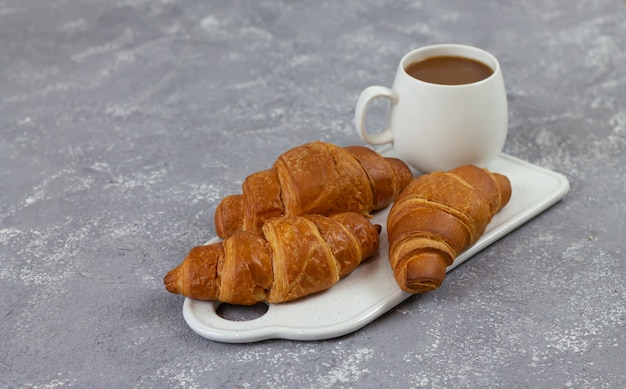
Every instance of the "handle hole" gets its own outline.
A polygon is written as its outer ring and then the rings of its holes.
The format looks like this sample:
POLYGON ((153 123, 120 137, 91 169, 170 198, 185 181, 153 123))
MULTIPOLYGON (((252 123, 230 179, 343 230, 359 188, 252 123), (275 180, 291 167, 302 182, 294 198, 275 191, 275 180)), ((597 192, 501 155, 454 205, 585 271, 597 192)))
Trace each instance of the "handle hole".
POLYGON ((255 320, 266 314, 269 308, 268 303, 260 302, 256 304, 248 306, 223 303, 218 306, 216 310, 217 315, 227 320, 238 322, 255 320))
POLYGON ((365 113, 365 129, 368 134, 375 133, 387 128, 389 125, 389 118, 392 102, 387 98, 376 98, 371 100, 365 113), (368 129, 373 130, 373 132, 369 131, 368 129))

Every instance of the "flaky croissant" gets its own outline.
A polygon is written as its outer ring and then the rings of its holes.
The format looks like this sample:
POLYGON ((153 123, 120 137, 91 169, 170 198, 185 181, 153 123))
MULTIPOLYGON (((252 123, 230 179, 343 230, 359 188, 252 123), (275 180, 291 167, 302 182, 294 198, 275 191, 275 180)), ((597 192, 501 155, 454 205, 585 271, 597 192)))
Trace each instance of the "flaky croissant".
POLYGON ((402 290, 411 293, 419 293, 433 290, 441 286, 445 276, 447 266, 451 265, 458 254, 476 242, 482 235, 493 216, 508 203, 511 195, 511 186, 507 177, 472 165, 466 165, 447 172, 437 172, 417 177, 404 190, 391 208, 387 221, 387 227, 389 243, 389 260, 397 283, 402 290))
POLYGON ((247 230, 258 231, 266 220, 280 216, 297 216, 309 214, 330 215, 341 212, 367 213, 384 208, 393 202, 413 177, 407 165, 399 159, 384 157, 372 150, 361 146, 352 146, 344 148, 325 142, 312 142, 294 148, 280 155, 270 169, 255 173, 246 178, 242 186, 242 194, 225 197, 218 206, 215 213, 215 225, 218 236, 224 239, 239 230, 247 230))
POLYGON ((330 288, 342 277, 354 270, 364 259, 374 254, 378 250, 380 226, 372 224, 365 216, 355 213, 341 213, 328 218, 317 214, 300 217, 279 217, 268 221, 263 225, 261 233, 240 231, 221 242, 193 248, 181 264, 165 275, 164 283, 168 291, 201 300, 216 300, 233 304, 250 305, 264 300, 271 303, 286 302, 330 288))

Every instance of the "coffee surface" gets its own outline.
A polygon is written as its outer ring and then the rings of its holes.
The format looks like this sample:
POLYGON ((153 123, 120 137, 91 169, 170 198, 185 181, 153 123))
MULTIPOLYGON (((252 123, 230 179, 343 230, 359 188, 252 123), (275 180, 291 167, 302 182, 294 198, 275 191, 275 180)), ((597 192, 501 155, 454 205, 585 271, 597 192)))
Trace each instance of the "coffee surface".
POLYGON ((454 56, 440 56, 436 57, 432 57, 409 64, 405 69, 408 74, 417 79, 430 83, 448 85, 457 85, 473 83, 483 80, 493 74, 493 70, 484 63, 469 58, 454 56))

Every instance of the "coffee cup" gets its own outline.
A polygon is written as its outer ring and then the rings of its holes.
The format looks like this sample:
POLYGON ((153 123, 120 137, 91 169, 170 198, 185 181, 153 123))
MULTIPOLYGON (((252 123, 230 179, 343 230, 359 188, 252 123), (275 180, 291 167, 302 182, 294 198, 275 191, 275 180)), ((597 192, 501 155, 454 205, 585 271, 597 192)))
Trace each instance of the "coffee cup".
POLYGON ((416 170, 425 173, 448 170, 464 164, 472 164, 485 167, 496 158, 504 146, 508 129, 508 113, 506 92, 500 64, 493 55, 479 48, 456 44, 439 44, 419 48, 404 55, 399 63, 392 87, 370 86, 361 93, 356 106, 354 122, 358 133, 365 142, 373 145, 392 144, 396 155, 416 170), (386 128, 382 132, 368 133, 365 128, 366 114, 369 105, 375 98, 387 98, 390 102, 386 128))

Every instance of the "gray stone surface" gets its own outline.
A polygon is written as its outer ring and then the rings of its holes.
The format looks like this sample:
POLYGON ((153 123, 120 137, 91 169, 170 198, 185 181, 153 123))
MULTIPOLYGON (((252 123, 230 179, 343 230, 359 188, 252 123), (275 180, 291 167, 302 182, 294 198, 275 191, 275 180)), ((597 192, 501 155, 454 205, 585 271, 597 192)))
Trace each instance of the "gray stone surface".
POLYGON ((625 265, 626 197, 626 2, 614 0, 507 2, 353 0, 349 1, 260 1, 136 0, 96 1, 0 0, 0 386, 44 388, 75 387, 435 387, 571 387, 618 388, 626 386, 626 308, 625 265), (275 340, 239 345, 217 343, 194 334, 181 316, 182 297, 169 294, 162 286, 163 275, 181 260, 190 248, 214 236, 213 214, 219 198, 238 191, 244 176, 270 165, 276 156, 292 146, 318 139, 343 145, 362 144, 351 124, 355 101, 363 87, 374 84, 390 85, 401 54, 416 47, 441 41, 473 44, 495 53, 503 68, 509 97, 510 129, 505 152, 568 176, 572 189, 564 200, 451 272, 441 290, 409 299, 361 330, 334 340, 304 342, 275 340))

